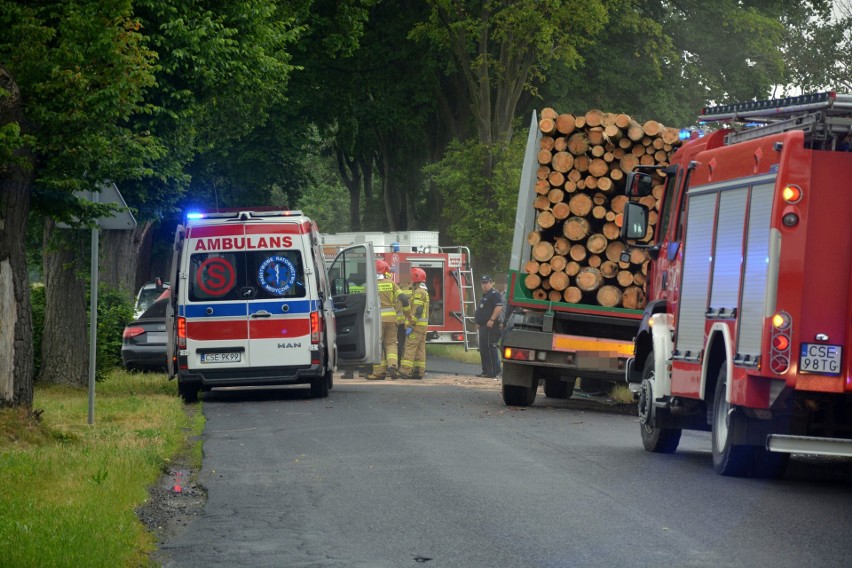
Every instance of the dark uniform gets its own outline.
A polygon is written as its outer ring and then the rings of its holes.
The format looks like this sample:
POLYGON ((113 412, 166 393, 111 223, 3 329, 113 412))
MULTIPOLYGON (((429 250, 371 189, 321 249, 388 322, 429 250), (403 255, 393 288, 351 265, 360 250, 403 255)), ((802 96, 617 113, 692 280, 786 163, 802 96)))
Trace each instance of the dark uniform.
POLYGON ((479 348, 482 366, 482 373, 478 376, 483 377, 496 378, 501 371, 500 356, 497 346, 501 333, 498 322, 500 313, 503 308, 502 295, 494 288, 492 279, 488 276, 482 276, 481 283, 484 287, 482 296, 474 316, 475 321, 479 330, 479 348))

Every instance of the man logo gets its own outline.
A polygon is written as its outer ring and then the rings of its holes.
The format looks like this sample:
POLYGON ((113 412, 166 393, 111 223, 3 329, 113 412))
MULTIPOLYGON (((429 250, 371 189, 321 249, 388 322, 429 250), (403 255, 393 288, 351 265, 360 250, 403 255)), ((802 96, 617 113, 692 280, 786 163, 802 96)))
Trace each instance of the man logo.
POLYGON ((277 346, 279 349, 300 348, 301 348, 302 344, 300 343, 278 343, 277 346))

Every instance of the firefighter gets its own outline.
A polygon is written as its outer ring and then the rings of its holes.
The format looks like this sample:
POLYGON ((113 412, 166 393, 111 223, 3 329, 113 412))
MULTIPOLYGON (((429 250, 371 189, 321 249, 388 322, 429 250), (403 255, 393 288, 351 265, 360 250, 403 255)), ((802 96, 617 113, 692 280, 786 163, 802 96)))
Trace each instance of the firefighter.
POLYGON ((367 380, 384 380, 386 373, 392 379, 397 379, 398 362, 397 316, 408 303, 406 298, 400 294, 400 290, 390 277, 390 268, 384 260, 376 260, 375 264, 381 316, 382 346, 383 344, 382 363, 373 369, 373 373, 367 376, 367 380))
POLYGON ((422 379, 425 375, 426 361, 426 354, 425 347, 429 314, 429 293, 425 282, 426 274, 422 268, 411 268, 411 275, 412 288, 410 306, 406 309, 407 321, 407 337, 405 343, 405 349, 400 368, 400 374, 402 378, 422 379))

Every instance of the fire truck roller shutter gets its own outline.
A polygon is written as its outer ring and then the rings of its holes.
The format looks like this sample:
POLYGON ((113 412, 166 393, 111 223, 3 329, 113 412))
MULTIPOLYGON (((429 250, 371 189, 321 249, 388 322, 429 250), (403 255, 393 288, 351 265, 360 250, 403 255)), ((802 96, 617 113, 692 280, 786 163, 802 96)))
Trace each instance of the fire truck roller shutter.
POLYGON ((688 207, 687 234, 683 253, 684 257, 679 312, 678 332, 675 349, 679 355, 695 359, 703 347, 705 324, 705 317, 708 295, 708 284, 711 268, 710 258, 716 209, 717 193, 690 196, 688 207))
POLYGON ((746 249, 744 259, 744 272, 742 298, 740 305, 738 344, 736 350, 737 354, 757 356, 761 351, 761 340, 766 309, 774 310, 774 306, 766 306, 768 296, 774 297, 774 290, 767 290, 768 263, 770 248, 770 226, 774 189, 774 179, 770 182, 752 186, 746 249))

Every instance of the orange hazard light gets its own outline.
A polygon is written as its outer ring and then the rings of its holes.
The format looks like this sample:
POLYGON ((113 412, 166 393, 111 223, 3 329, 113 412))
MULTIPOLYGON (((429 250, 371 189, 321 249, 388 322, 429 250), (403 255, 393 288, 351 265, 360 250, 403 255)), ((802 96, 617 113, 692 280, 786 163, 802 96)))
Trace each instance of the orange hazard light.
POLYGON ((786 185, 782 191, 782 196, 786 203, 796 203, 801 200, 802 196, 802 192, 801 188, 795 185, 786 185))

